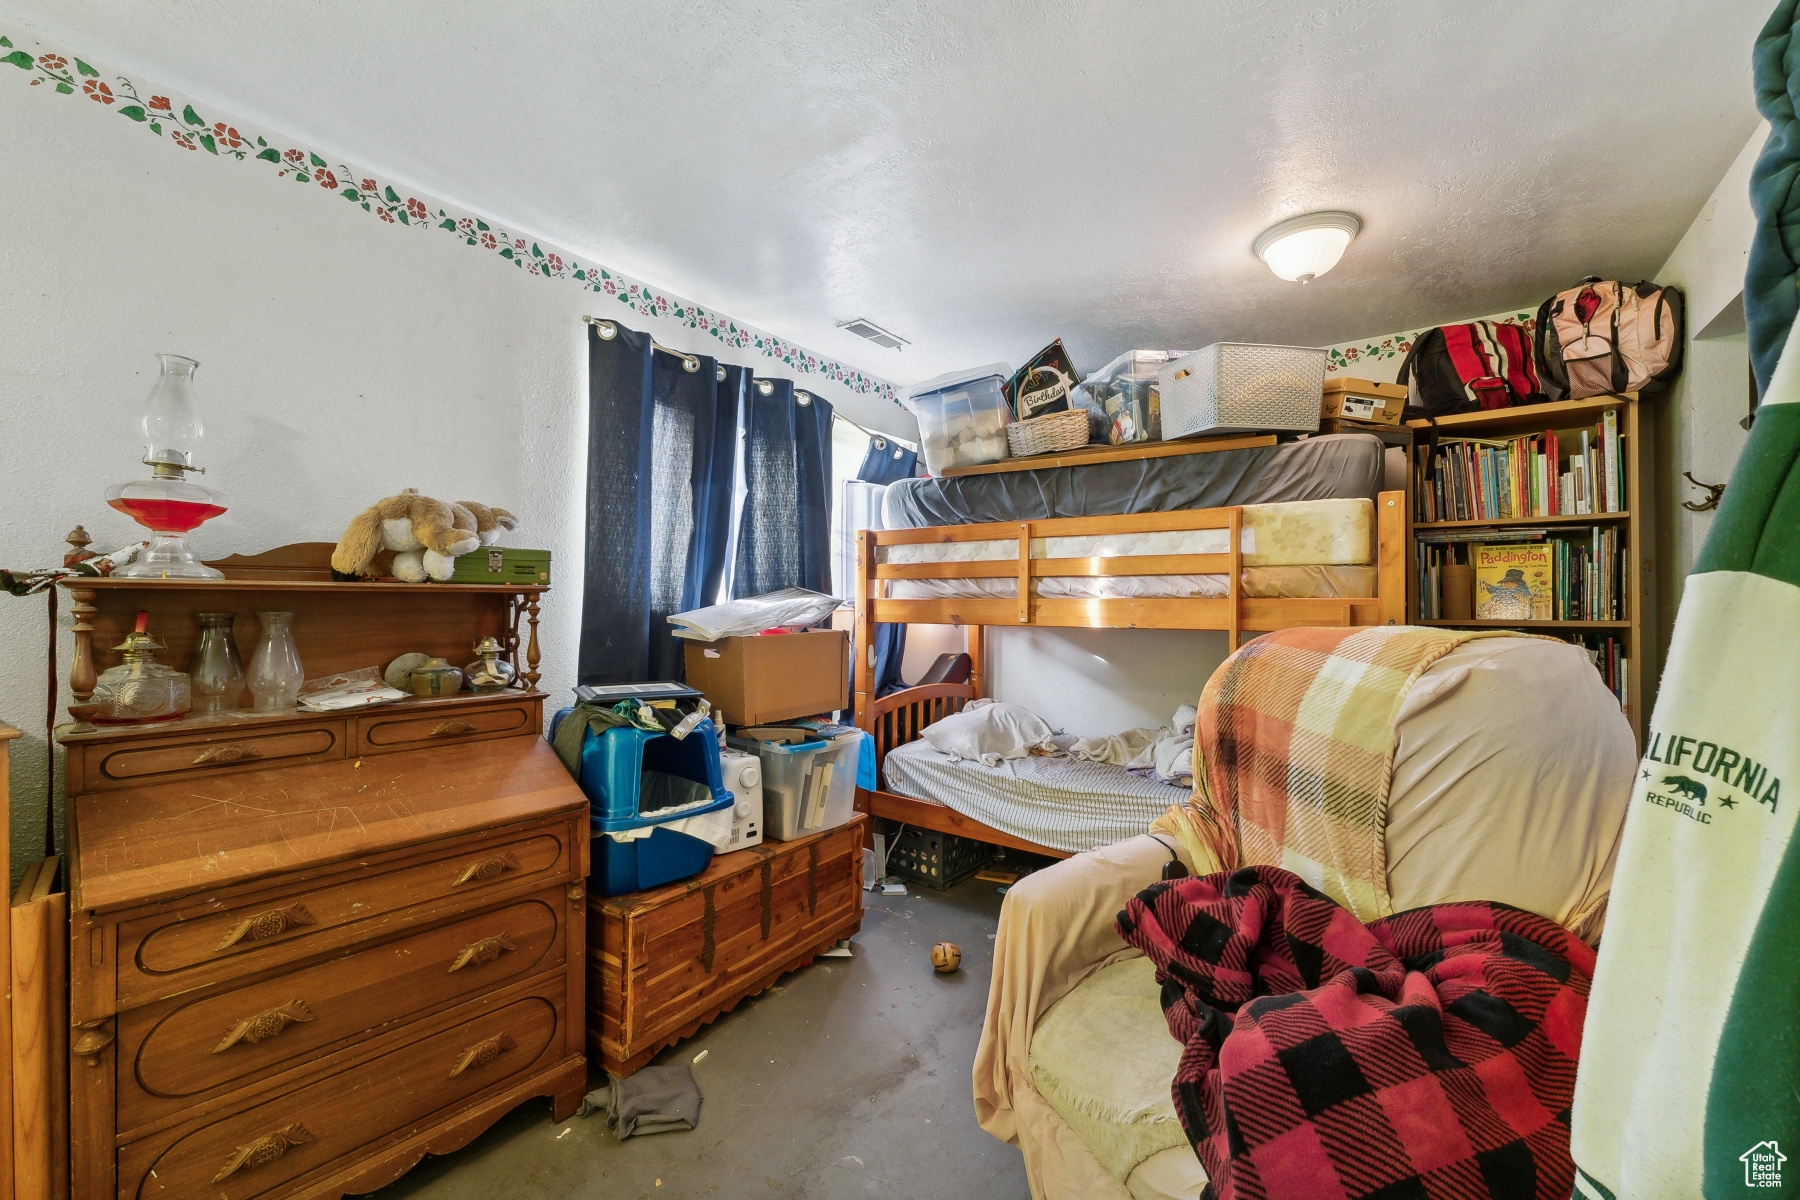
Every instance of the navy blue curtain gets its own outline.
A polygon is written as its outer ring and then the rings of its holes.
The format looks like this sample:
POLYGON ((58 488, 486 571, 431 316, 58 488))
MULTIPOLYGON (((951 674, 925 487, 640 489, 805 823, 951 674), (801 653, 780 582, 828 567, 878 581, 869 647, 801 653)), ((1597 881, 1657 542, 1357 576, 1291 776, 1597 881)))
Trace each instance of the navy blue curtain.
POLYGON ((748 379, 743 368, 721 368, 711 357, 678 355, 654 349, 650 337, 612 322, 589 326, 590 408, 586 554, 578 678, 588 684, 683 679, 682 650, 665 619, 669 614, 712 602, 722 579, 731 503, 739 397, 748 379))
POLYGON ((744 494, 731 592, 735 599, 795 586, 830 593, 830 462, 832 407, 826 400, 808 393, 796 393, 790 380, 757 379, 748 388, 744 403, 744 494))
POLYGON ((655 408, 652 399, 652 338, 614 323, 588 325, 589 365, 589 415, 584 582, 577 680, 587 685, 642 681, 648 668, 652 497, 650 487, 655 408))
MULTIPOLYGON (((862 481, 886 485, 917 474, 917 453, 876 434, 872 439, 856 478, 862 481)), ((878 697, 907 687, 901 673, 906 637, 906 625, 882 622, 876 626, 874 635, 875 663, 874 669, 875 695, 878 697)))
POLYGON ((871 438, 869 448, 855 478, 865 482, 885 485, 917 474, 917 453, 877 434, 871 438))

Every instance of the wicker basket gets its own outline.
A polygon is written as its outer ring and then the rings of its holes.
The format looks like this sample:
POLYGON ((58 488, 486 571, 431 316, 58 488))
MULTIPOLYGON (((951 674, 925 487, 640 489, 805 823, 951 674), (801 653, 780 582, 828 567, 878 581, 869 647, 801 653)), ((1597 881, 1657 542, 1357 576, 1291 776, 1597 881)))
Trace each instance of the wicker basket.
POLYGON ((1023 457, 1058 451, 1073 450, 1087 445, 1089 440, 1089 421, 1086 409, 1076 409, 1012 423, 1005 427, 1012 457, 1023 457))

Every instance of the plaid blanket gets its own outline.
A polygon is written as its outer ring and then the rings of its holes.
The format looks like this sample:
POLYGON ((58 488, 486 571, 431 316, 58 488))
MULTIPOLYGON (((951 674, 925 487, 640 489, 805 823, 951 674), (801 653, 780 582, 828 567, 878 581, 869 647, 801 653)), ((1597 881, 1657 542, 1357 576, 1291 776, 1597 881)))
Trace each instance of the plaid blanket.
POLYGON ((1152 885, 1118 914, 1118 932, 1155 962, 1168 1027, 1185 1047, 1172 1089, 1177 1114, 1208 1175, 1210 1200, 1358 1200, 1565 1200, 1573 1185, 1569 1117, 1594 951, 1547 918, 1492 903, 1456 903, 1408 911, 1367 926, 1288 871, 1259 866, 1152 885))
POLYGON ((1465 640, 1509 634, 1403 626, 1365 628, 1293 628, 1270 633, 1245 645, 1212 675, 1200 696, 1192 815, 1204 841, 1226 871, 1250 864, 1280 865, 1319 888, 1365 921, 1389 915, 1385 834, 1397 715, 1408 690, 1429 666, 1465 640))

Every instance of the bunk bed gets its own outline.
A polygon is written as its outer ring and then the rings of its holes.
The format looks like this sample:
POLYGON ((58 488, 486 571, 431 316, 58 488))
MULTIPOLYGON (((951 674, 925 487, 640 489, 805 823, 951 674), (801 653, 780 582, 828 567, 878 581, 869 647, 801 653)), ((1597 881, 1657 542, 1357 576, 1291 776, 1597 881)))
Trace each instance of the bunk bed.
POLYGON ((923 799, 887 790, 887 755, 919 739, 922 730, 984 696, 984 630, 991 627, 1178 629, 1223 631, 1233 652, 1248 635, 1295 626, 1369 626, 1405 623, 1407 578, 1405 493, 1383 490, 1372 500, 1327 500, 857 532, 855 578, 855 723, 875 741, 877 791, 858 789, 857 807, 877 818, 1061 859, 1075 852, 1000 829, 952 805, 949 795, 923 799), (876 696, 871 649, 879 623, 951 625, 963 628, 973 670, 967 682, 930 684, 876 696), (1314 531, 1307 563, 1281 564, 1271 534, 1311 514, 1324 534, 1314 531), (1339 549, 1360 537, 1361 553, 1349 556, 1316 550, 1325 541, 1339 549), (1345 505, 1363 505, 1360 526, 1345 505), (1254 533, 1260 522, 1265 532, 1259 553, 1254 533))

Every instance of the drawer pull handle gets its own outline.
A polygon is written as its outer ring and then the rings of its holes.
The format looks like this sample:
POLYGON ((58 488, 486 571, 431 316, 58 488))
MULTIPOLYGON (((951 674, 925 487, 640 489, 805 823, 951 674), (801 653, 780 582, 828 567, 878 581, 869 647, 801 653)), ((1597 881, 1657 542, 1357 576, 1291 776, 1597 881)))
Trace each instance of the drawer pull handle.
POLYGON ((503 1053, 515 1049, 516 1043, 508 1034, 503 1032, 493 1037, 470 1047, 464 1052, 449 1072, 449 1078, 455 1078, 467 1071, 485 1066, 503 1053))
POLYGON ((314 1021, 314 1016, 304 1000, 296 999, 283 1005, 235 1022, 211 1053, 220 1053, 239 1043, 255 1044, 281 1034, 291 1024, 314 1021))
POLYGON ((427 736, 436 737, 456 736, 475 732, 476 726, 469 721, 457 719, 441 721, 434 725, 427 736))
POLYGON ((520 865, 516 857, 510 851, 473 862, 465 866, 455 880, 452 886, 461 886, 472 882, 483 883, 496 879, 508 871, 518 870, 520 865))
POLYGON ((448 971, 452 973, 467 966, 483 966, 497 959, 502 953, 516 950, 516 945, 507 933, 502 933, 495 936, 482 939, 463 948, 456 956, 448 971))
POLYGON ((201 752, 193 761, 193 765, 221 765, 262 758, 263 754, 252 746, 231 744, 211 746, 201 752))
POLYGON ((285 908, 270 910, 239 922, 228 930, 214 952, 222 952, 243 941, 260 941, 275 937, 299 926, 316 924, 316 920, 302 904, 294 904, 285 908))
POLYGON ((212 1181, 216 1185, 240 1170, 252 1170, 276 1161, 290 1148, 312 1142, 315 1137, 301 1124, 297 1122, 261 1136, 247 1144, 238 1146, 212 1181))
POLYGON ((80 1032, 70 1047, 71 1054, 85 1059, 88 1066, 93 1067, 99 1065, 99 1055, 114 1039, 115 1035, 112 1018, 103 1018, 94 1021, 77 1023, 72 1027, 80 1032))

